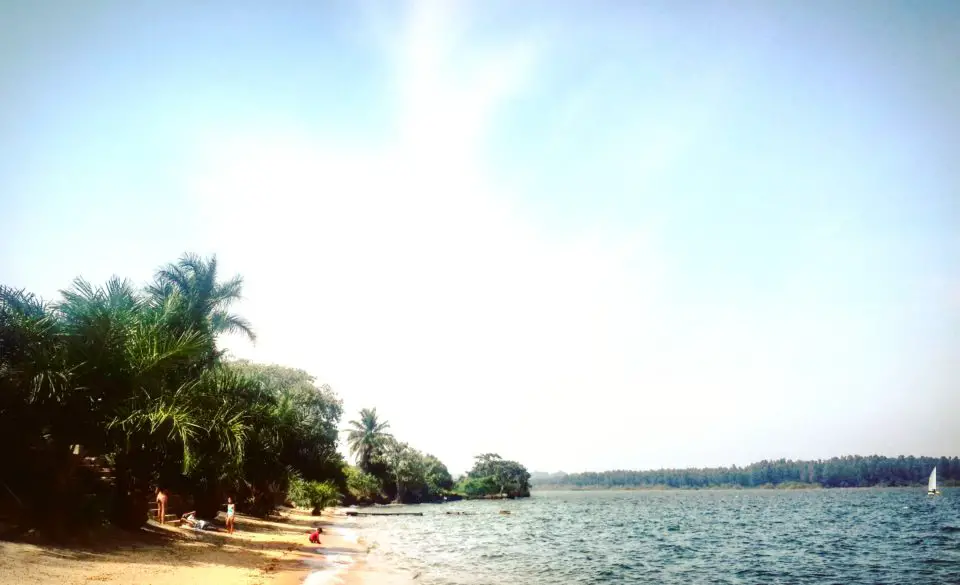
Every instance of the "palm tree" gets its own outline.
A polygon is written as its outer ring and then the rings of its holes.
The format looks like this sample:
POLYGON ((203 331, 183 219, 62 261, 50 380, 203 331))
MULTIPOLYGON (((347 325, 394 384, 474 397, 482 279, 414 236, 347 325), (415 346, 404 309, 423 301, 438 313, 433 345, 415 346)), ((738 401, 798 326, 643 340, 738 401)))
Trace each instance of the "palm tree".
POLYGON ((58 465, 68 453, 64 441, 54 441, 60 437, 53 418, 59 411, 59 402, 72 394, 71 368, 63 358, 62 336, 58 322, 51 309, 38 298, 24 291, 0 285, 0 444, 4 445, 4 470, 0 470, 0 492, 11 497, 18 507, 9 509, 18 521, 35 520, 48 525, 66 513, 57 500, 55 473, 63 468, 58 465))
POLYGON ((155 273, 155 282, 147 287, 147 292, 155 306, 166 304, 175 306, 184 311, 190 320, 190 324, 196 326, 202 324, 214 335, 225 333, 238 333, 244 335, 251 341, 255 341, 256 337, 248 321, 240 316, 228 312, 229 306, 242 298, 243 278, 237 275, 224 282, 218 282, 216 255, 212 256, 207 260, 193 254, 186 254, 176 262, 161 268, 155 273))
MULTIPOLYGON (((13 430, 19 435, 14 441, 2 441, 13 451, 7 459, 43 463, 38 470, 57 474, 49 482, 29 472, 21 474, 41 487, 28 494, 61 517, 70 511, 51 507, 51 502, 69 500, 77 478, 73 449, 77 446, 94 455, 110 455, 114 458, 115 492, 112 508, 121 524, 139 525, 145 516, 145 497, 141 499, 151 472, 150 463, 162 451, 188 463, 192 445, 204 417, 191 398, 196 379, 194 364, 207 354, 206 335, 191 329, 183 331, 167 326, 170 319, 161 309, 150 308, 129 282, 115 278, 100 288, 78 278, 62 295, 63 300, 48 307, 30 295, 12 289, 0 288, 0 343, 5 347, 0 359, 0 439, 13 430)), ((25 493, 5 482, 7 491, 25 493)))
MULTIPOLYGON (((0 444, 6 445, 5 457, 14 473, 0 472, 0 493, 16 502, 22 523, 57 527, 93 519, 85 516, 101 503, 121 525, 136 527, 146 518, 147 490, 157 482, 168 485, 172 482, 193 494, 199 510, 204 506, 215 512, 224 488, 256 502, 272 503, 274 492, 283 491, 289 470, 313 472, 326 465, 339 467, 334 444, 336 426, 317 428, 317 421, 301 412, 301 396, 267 389, 263 382, 218 359, 215 334, 234 330, 253 336, 246 321, 227 312, 229 304, 239 297, 242 281, 238 278, 218 284, 216 261, 187 256, 157 272, 156 282, 144 292, 116 277, 99 287, 77 278, 56 303, 48 304, 27 292, 0 285, 0 444), (78 456, 78 452, 103 458, 102 467, 112 467, 112 487, 78 456), (78 494, 94 496, 87 507, 76 506, 78 494)), ((329 408, 314 405, 323 416, 340 416, 338 402, 329 408)))
MULTIPOLYGON (((62 360, 62 337, 56 316, 49 306, 36 296, 25 291, 0 285, 0 417, 11 415, 10 423, 26 422, 13 415, 17 406, 42 403, 46 397, 59 395, 63 390, 68 372, 62 360)), ((0 424, 0 429, 8 426, 0 424)))
POLYGON ((375 408, 371 409, 361 409, 360 414, 360 420, 349 421, 350 428, 346 429, 347 434, 347 440, 351 455, 356 456, 360 467, 364 472, 369 472, 374 455, 383 447, 385 442, 391 435, 385 432, 390 426, 388 421, 380 421, 375 408))
POLYGON ((98 454, 111 454, 114 460, 115 497, 112 509, 116 523, 133 527, 142 523, 147 490, 152 472, 152 463, 161 460, 164 453, 189 465, 193 446, 207 416, 200 409, 195 397, 199 371, 196 365, 204 360, 209 348, 209 335, 193 328, 170 327, 179 317, 171 313, 169 305, 154 307, 127 281, 114 278, 101 288, 77 278, 71 288, 61 292, 63 300, 55 306, 60 323, 66 361, 72 365, 71 378, 73 391, 59 401, 54 420, 64 436, 98 454))

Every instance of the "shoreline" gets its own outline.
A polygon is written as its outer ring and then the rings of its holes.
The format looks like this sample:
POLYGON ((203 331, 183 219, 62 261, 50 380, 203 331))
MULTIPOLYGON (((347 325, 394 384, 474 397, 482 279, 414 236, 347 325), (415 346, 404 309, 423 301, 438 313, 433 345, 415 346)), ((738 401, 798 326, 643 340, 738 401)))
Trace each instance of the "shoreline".
POLYGON ((366 562, 368 548, 361 534, 344 526, 348 519, 338 507, 315 517, 302 510, 284 509, 266 520, 238 514, 235 534, 230 535, 222 531, 196 531, 173 522, 161 525, 152 520, 134 533, 107 527, 67 544, 50 542, 35 533, 16 541, 0 541, 0 583, 35 583, 41 585, 87 585, 91 582, 108 582, 114 585, 181 585, 185 583, 229 583, 233 585, 316 585, 339 584, 353 585, 384 583, 386 575, 366 562), (313 526, 323 527, 319 545, 309 544, 307 536, 313 526))
MULTIPOLYGON (((274 585, 323 585, 335 583, 352 585, 362 583, 359 568, 363 565, 367 550, 359 535, 350 536, 344 532, 343 523, 346 518, 341 507, 323 512, 319 518, 305 515, 299 517, 309 519, 318 519, 317 524, 322 525, 323 531, 320 538, 320 544, 311 544, 306 541, 306 535, 295 551, 291 551, 291 557, 297 560, 299 566, 277 574, 270 582, 274 585)), ((292 515, 287 511, 288 518, 292 515)))
POLYGON ((388 576, 383 569, 372 566, 367 561, 369 544, 360 532, 343 525, 351 519, 345 512, 350 508, 338 507, 324 513, 321 517, 324 522, 320 545, 304 545, 294 554, 300 563, 300 567, 279 574, 270 582, 274 585, 372 585, 385 584, 389 581, 388 576))

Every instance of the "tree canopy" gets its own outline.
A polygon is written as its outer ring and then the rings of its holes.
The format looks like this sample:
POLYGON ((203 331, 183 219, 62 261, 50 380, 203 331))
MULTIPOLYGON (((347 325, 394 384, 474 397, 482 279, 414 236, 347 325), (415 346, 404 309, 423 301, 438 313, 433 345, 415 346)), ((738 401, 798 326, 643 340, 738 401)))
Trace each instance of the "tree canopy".
POLYGON ((459 484, 458 489, 467 495, 479 497, 490 496, 515 497, 528 497, 530 492, 530 474, 524 466, 514 461, 502 459, 498 454, 486 453, 475 457, 475 463, 473 468, 459 484))
POLYGON ((348 438, 351 450, 357 457, 358 466, 347 471, 349 489, 353 498, 361 502, 388 501, 410 503, 438 501, 448 494, 453 486, 452 478, 446 466, 436 457, 424 453, 382 431, 389 424, 378 419, 375 410, 365 409, 360 412, 360 421, 350 421, 354 427, 348 438))
POLYGON ((235 496, 239 509, 263 514, 284 498, 291 477, 334 481, 345 487, 344 462, 336 450, 341 403, 328 387, 315 388, 310 377, 298 369, 225 361, 217 345, 217 335, 235 331, 254 338, 250 324, 228 310, 243 290, 239 275, 220 281, 216 261, 186 254, 178 261, 158 269, 153 283, 141 289, 117 277, 98 287, 78 277, 54 302, 46 302, 26 291, 0 285, 0 435, 7 461, 0 468, 0 512, 21 522, 55 527, 93 522, 107 515, 120 525, 135 526, 144 523, 150 491, 161 486, 189 496, 200 514, 213 515, 228 493, 235 496))
POLYGON ((361 409, 359 419, 349 421, 349 427, 347 431, 347 441, 351 455, 355 456, 361 469, 369 473, 372 469, 372 463, 381 453, 391 436, 386 430, 390 427, 389 422, 380 420, 375 409, 361 409))

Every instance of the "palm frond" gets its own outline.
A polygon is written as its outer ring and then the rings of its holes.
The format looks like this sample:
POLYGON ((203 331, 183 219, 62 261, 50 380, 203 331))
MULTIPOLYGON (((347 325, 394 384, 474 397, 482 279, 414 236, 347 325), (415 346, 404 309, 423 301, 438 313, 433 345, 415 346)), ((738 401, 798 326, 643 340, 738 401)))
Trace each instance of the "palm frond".
POLYGON ((0 285, 0 311, 16 313, 28 318, 32 318, 37 319, 46 316, 48 312, 48 308, 44 301, 32 293, 25 292, 25 289, 17 289, 4 285, 0 285))
POLYGON ((164 267, 159 268, 155 274, 155 281, 164 286, 169 286, 181 292, 187 292, 190 288, 190 277, 179 264, 169 264, 164 267))
POLYGON ((249 321, 239 316, 233 314, 229 314, 224 311, 215 311, 211 317, 211 323, 213 331, 217 333, 226 333, 241 334, 248 338, 252 342, 256 342, 256 336, 249 321))
POLYGON ((193 331, 187 331, 178 335, 169 331, 157 323, 137 324, 130 336, 127 346, 129 359, 134 372, 139 376, 149 376, 157 372, 161 372, 175 366, 187 364, 200 358, 207 346, 206 341, 200 333, 193 331))
POLYGON ((218 284, 215 289, 214 295, 218 302, 226 305, 236 300, 240 300, 243 287, 244 280, 242 276, 236 275, 229 280, 218 284))

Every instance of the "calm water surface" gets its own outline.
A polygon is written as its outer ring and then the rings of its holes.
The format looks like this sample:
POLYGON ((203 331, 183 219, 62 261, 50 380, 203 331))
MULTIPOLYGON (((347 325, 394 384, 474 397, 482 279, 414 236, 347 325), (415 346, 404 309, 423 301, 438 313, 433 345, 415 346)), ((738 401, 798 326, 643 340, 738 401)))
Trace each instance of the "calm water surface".
POLYGON ((941 497, 929 497, 919 489, 774 491, 540 492, 527 500, 500 502, 468 502, 389 509, 393 511, 423 511, 424 517, 358 518, 353 523, 374 546, 368 561, 390 571, 396 581, 439 585, 600 583, 715 584, 793 584, 960 583, 960 490, 946 489, 941 497), (449 515, 445 512, 464 512, 471 515, 449 515), (511 510, 511 515, 499 515, 501 509, 511 510))

